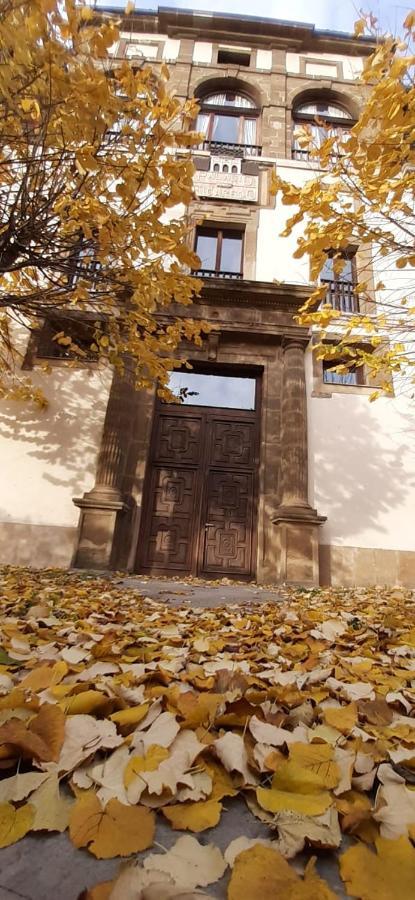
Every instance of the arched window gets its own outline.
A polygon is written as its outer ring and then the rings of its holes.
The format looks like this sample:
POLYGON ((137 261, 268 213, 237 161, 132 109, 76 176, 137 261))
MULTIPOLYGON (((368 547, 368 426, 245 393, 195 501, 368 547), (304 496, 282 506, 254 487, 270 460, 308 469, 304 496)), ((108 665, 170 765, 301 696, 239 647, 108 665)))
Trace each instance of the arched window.
POLYGON ((293 115, 294 129, 292 151, 292 158, 301 160, 309 159, 311 149, 319 149, 326 139, 334 136, 340 139, 344 139, 344 133, 354 125, 355 120, 346 108, 334 101, 322 98, 300 103, 294 108, 293 115), (300 126, 307 126, 307 130, 311 133, 311 145, 307 148, 302 147, 299 141, 298 132, 300 126))
POLYGON ((195 130, 204 134, 205 138, 203 144, 204 148, 222 154, 239 152, 243 155, 260 155, 261 148, 257 145, 257 123, 259 112, 253 100, 247 96, 229 91, 208 94, 200 100, 200 112, 196 120, 195 130))

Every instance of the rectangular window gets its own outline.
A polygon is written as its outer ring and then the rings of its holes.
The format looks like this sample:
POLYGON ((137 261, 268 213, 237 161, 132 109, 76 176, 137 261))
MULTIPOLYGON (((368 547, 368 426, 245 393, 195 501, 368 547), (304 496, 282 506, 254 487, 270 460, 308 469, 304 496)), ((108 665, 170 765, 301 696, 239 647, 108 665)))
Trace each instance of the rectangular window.
POLYGON ((351 250, 350 252, 342 254, 344 264, 341 272, 335 272, 335 254, 330 255, 327 259, 320 274, 320 282, 328 286, 325 302, 330 304, 336 310, 347 313, 355 313, 359 312, 359 307, 358 296, 355 289, 357 281, 355 255, 351 250))
POLYGON ((70 317, 60 316, 46 320, 38 333, 36 350, 35 354, 37 359, 48 359, 74 360, 90 362, 97 360, 97 351, 90 348, 94 343, 95 323, 90 322, 70 317))
POLYGON ((228 48, 219 48, 217 58, 218 64, 225 64, 249 67, 251 60, 251 56, 250 52, 228 48))
POLYGON ((173 394, 185 405, 192 405, 245 410, 255 410, 256 379, 251 377, 238 377, 225 375, 194 373, 196 372, 172 372, 169 379, 169 387, 173 394))
POLYGON ((243 232, 238 230, 218 228, 198 227, 196 234, 195 250, 200 259, 200 267, 199 272, 201 276, 210 277, 219 276, 233 278, 242 278, 242 266, 243 232))
POLYGON ((337 373, 336 368, 348 362, 345 360, 339 359, 335 361, 327 360, 323 361, 323 380, 325 384, 348 385, 360 385, 364 383, 363 373, 363 369, 361 366, 357 367, 353 366, 346 371, 337 373))

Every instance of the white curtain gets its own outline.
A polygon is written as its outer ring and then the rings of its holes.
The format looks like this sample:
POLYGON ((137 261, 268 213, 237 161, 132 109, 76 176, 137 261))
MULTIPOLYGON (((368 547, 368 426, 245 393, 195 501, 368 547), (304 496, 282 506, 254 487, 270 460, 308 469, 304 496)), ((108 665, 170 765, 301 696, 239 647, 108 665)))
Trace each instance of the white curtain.
POLYGON ((203 99, 203 103, 209 105, 215 105, 222 106, 226 105, 226 93, 221 94, 211 95, 203 99))
POLYGON ((253 108, 255 105, 252 100, 237 94, 234 96, 234 100, 231 105, 242 108, 253 108))
POLYGON ((255 106, 252 100, 241 95, 222 93, 220 94, 210 95, 204 98, 202 102, 206 105, 227 106, 241 108, 254 108, 255 106))
POLYGON ((256 141, 256 119, 244 119, 244 144, 249 145, 255 145, 256 141))
POLYGON ((205 113, 199 113, 197 117, 195 131, 203 133, 206 137, 207 133, 209 119, 209 115, 205 113))

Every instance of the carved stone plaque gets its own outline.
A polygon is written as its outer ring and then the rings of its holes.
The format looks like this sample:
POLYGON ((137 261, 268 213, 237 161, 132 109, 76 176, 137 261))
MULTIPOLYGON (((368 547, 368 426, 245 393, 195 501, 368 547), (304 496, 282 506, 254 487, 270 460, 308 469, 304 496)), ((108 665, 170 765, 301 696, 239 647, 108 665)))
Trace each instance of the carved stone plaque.
POLYGON ((238 201, 258 202, 258 176, 235 173, 226 173, 222 171, 196 171, 194 178, 194 185, 196 193, 201 197, 208 197, 238 201))

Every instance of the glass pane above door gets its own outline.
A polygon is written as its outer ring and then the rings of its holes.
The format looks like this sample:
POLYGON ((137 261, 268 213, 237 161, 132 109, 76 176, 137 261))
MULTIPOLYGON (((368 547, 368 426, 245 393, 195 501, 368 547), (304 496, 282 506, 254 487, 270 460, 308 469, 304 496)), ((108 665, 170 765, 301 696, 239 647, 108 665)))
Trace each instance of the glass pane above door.
POLYGON ((169 387, 173 394, 179 398, 184 405, 192 405, 245 410, 255 410, 256 382, 255 378, 188 372, 172 372, 169 381, 169 387))

